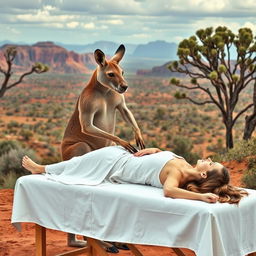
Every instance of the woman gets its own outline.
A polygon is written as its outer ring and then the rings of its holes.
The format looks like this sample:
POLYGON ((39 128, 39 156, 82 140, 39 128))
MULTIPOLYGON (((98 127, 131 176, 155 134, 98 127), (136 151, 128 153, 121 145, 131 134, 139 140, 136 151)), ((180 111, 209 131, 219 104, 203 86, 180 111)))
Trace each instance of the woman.
POLYGON ((248 194, 245 190, 239 189, 229 185, 230 178, 227 169, 221 164, 213 161, 209 158, 205 160, 198 160, 195 167, 191 166, 184 158, 168 151, 162 151, 157 148, 149 148, 141 150, 134 154, 130 153, 120 146, 111 146, 96 150, 81 156, 73 158, 67 161, 49 165, 39 165, 26 156, 22 159, 22 165, 33 174, 45 173, 50 178, 68 184, 78 184, 95 185, 99 184, 105 180, 115 183, 131 183, 144 184, 163 188, 165 197, 199 200, 210 203, 221 202, 227 202, 231 204, 238 204, 242 197, 248 194))

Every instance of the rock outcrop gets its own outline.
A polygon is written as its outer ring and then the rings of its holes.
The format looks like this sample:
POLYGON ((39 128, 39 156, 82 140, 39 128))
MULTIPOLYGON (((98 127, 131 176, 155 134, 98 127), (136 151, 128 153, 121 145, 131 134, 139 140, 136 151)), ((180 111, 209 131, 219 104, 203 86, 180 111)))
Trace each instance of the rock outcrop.
MULTIPOLYGON (((91 73, 91 70, 95 68, 96 64, 94 58, 93 53, 89 53, 79 54, 73 51, 69 51, 62 47, 57 45, 52 42, 39 42, 31 46, 27 45, 16 45, 17 54, 14 60, 14 66, 15 70, 22 71, 28 70, 36 62, 40 62, 45 64, 49 66, 50 72, 63 73, 91 73)), ((6 65, 5 60, 3 54, 6 48, 15 45, 10 45, 6 44, 0 48, 0 66, 4 68, 6 65)))

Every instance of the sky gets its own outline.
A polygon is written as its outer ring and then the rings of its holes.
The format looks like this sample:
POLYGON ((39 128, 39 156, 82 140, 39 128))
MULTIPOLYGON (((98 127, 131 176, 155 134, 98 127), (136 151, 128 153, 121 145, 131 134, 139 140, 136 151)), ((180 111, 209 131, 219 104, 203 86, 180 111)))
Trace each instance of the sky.
POLYGON ((178 43, 183 39, 195 34, 196 30, 210 26, 215 27, 220 25, 229 27, 233 32, 237 32, 240 27, 247 27, 251 28, 256 36, 256 0, 250 0, 142 0, 103 0, 99 1, 95 0, 0 0, 0 41, 7 40, 18 42, 34 43, 40 41, 49 41, 60 42, 68 44, 86 44, 101 40, 112 41, 119 43, 124 43, 143 44, 150 41, 161 40, 178 43))

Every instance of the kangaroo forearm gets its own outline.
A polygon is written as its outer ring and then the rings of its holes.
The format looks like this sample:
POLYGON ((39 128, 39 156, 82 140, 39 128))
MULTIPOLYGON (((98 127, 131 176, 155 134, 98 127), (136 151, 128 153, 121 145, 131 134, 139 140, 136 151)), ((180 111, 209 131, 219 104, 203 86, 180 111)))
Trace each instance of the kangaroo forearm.
POLYGON ((116 142, 118 141, 118 137, 104 131, 94 126, 89 126, 91 127, 83 127, 82 129, 82 133, 96 137, 108 139, 113 141, 116 142))
POLYGON ((140 130, 135 119, 133 115, 129 109, 120 109, 121 114, 124 120, 131 125, 132 125, 132 127, 135 131, 140 130))

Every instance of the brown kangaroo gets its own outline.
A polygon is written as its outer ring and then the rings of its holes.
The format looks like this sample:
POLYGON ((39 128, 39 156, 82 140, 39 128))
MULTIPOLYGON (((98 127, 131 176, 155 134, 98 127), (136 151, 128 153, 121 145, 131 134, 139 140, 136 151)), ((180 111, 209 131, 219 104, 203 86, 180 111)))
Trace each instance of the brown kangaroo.
MULTIPOLYGON (((69 121, 65 131, 61 147, 62 156, 63 160, 67 160, 75 156, 79 156, 94 150, 111 145, 118 144, 122 146, 132 153, 137 151, 134 147, 127 142, 114 135, 116 116, 116 110, 118 110, 123 118, 134 129, 136 143, 141 149, 145 148, 144 142, 141 135, 141 132, 137 124, 133 115, 126 105, 123 93, 127 90, 128 86, 123 76, 123 71, 119 65, 119 63, 125 52, 125 47, 120 45, 115 54, 110 60, 106 60, 104 53, 100 49, 95 50, 94 55, 96 61, 98 65, 90 80, 81 93, 79 97, 74 111, 69 121)), ((68 234, 68 245, 73 246, 83 246, 82 241, 77 241, 74 234, 68 234)))

